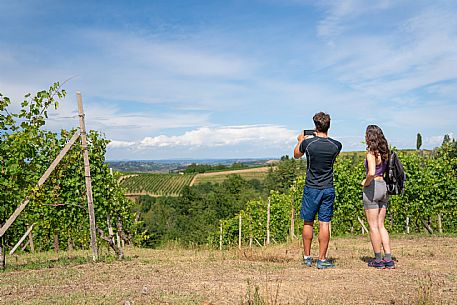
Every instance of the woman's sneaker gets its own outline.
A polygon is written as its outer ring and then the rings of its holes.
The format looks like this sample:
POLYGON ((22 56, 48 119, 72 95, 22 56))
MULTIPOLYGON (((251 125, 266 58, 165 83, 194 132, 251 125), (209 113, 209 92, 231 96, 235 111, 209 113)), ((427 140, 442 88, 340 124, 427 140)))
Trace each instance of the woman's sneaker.
POLYGON ((379 269, 384 269, 385 267, 385 265, 384 261, 380 261, 378 262, 374 259, 373 259, 368 262, 368 267, 373 267, 379 269))
POLYGON ((303 262, 306 266, 311 267, 313 262, 313 261, 312 257, 307 257, 305 258, 304 256, 303 261, 303 262))
POLYGON ((383 260, 383 261, 385 268, 390 269, 395 269, 395 264, 393 260, 387 261, 383 260))
POLYGON ((331 262, 332 261, 327 260, 317 260, 317 268, 319 269, 323 269, 332 268, 336 266, 331 262))

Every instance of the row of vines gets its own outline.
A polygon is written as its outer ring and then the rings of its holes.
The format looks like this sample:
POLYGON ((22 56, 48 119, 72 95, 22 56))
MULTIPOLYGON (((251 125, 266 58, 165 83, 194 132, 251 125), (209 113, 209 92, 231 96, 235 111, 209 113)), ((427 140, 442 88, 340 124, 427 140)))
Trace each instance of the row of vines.
MULTIPOLYGON (((90 239, 84 171, 80 140, 76 142, 41 188, 37 189, 36 184, 38 180, 71 137, 76 130, 63 130, 58 133, 44 129, 50 107, 58 108, 58 100, 63 99, 66 93, 57 82, 49 90, 39 92, 33 98, 28 94, 20 105, 11 102, 10 99, 0 94, 0 163, 1 167, 0 188, 0 226, 4 223, 26 197, 31 195, 29 204, 3 236, 1 241, 4 248, 11 249, 30 225, 35 224, 32 232, 35 250, 47 250, 54 248, 66 249, 89 248, 90 239)), ((115 233, 118 225, 122 225, 126 232, 130 232, 133 228, 132 202, 126 198, 105 163, 105 153, 108 142, 99 132, 91 131, 87 133, 93 196, 97 227, 108 235, 108 227, 112 226, 115 233)), ((75 117, 74 126, 78 124, 75 117)))
POLYGON ((168 196, 175 196, 179 195, 185 186, 189 186, 196 174, 149 174, 138 174, 132 175, 122 180, 121 185, 123 187, 130 193, 148 193, 149 195, 168 196))
MULTIPOLYGON (((427 226, 430 233, 439 231, 448 232, 457 232, 457 158, 450 156, 445 145, 431 155, 424 155, 419 152, 407 153, 399 152, 399 157, 405 168, 407 175, 406 189, 404 195, 391 197, 386 219, 386 226, 389 231, 397 233, 416 232, 424 232, 427 226)), ((363 210, 361 182, 365 174, 362 158, 348 156, 339 158, 334 166, 334 182, 336 194, 332 224, 332 235, 353 234, 359 234, 363 231, 359 218, 367 226, 363 210)), ((270 234, 272 242, 282 242, 287 240, 290 235, 292 218, 294 221, 294 236, 300 236, 303 224, 299 216, 305 177, 298 178, 286 193, 272 192, 269 197, 270 203, 270 234)), ((242 242, 261 245, 265 244, 266 238, 267 214, 267 200, 250 200, 244 209, 240 212, 242 220, 242 242)), ((237 244, 239 236, 239 214, 231 218, 222 220, 222 241, 224 245, 237 244)), ((216 231, 209 238, 209 243, 219 245, 220 232, 216 231)))

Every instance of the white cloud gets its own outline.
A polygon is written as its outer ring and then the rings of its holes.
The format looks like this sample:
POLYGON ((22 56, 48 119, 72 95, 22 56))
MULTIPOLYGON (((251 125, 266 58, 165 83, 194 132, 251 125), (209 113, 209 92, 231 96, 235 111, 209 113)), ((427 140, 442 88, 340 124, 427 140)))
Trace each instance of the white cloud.
POLYGON ((160 135, 152 137, 146 137, 142 140, 135 143, 122 141, 113 141, 112 148, 126 147, 130 147, 134 146, 139 149, 146 149, 156 147, 160 148, 169 147, 178 147, 182 146, 191 147, 212 147, 235 146, 241 144, 246 144, 252 146, 262 145, 266 147, 271 146, 277 146, 282 144, 290 146, 295 140, 295 135, 293 131, 281 126, 267 125, 250 125, 246 126, 233 126, 211 127, 202 127, 174 136, 160 135))
POLYGON ((107 147, 110 148, 114 149, 119 148, 126 148, 131 147, 135 145, 135 142, 121 141, 116 140, 112 140, 108 145, 107 147))
POLYGON ((371 1, 357 0, 335 1, 326 1, 318 2, 315 5, 322 7, 325 11, 327 15, 317 24, 317 33, 319 37, 328 39, 341 34, 351 28, 351 21, 366 13, 378 11, 387 9, 393 5, 393 1, 386 0, 373 2, 371 1))
MULTIPOLYGON (((424 140, 424 144, 427 144, 434 147, 440 146, 443 142, 444 138, 445 135, 436 135, 438 136, 434 136, 426 137, 424 140)), ((446 133, 450 136, 451 139, 455 138, 453 132, 448 132, 450 133, 446 133)))

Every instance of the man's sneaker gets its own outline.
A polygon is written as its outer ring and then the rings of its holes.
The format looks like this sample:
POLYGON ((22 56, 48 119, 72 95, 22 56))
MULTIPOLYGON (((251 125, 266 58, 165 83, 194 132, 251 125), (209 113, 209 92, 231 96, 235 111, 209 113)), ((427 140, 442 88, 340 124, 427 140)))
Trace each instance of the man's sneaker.
POLYGON ((313 261, 312 257, 307 257, 305 258, 304 256, 303 261, 303 262, 306 266, 311 267, 313 262, 313 261))
POLYGON ((393 260, 387 261, 383 260, 383 261, 385 268, 390 269, 395 269, 395 264, 393 260))
POLYGON ((336 266, 331 262, 328 260, 317 260, 317 268, 319 269, 323 269, 332 268, 336 266))
POLYGON ((378 262, 374 259, 373 259, 368 262, 368 267, 373 267, 379 269, 384 269, 385 267, 384 261, 380 261, 378 262))

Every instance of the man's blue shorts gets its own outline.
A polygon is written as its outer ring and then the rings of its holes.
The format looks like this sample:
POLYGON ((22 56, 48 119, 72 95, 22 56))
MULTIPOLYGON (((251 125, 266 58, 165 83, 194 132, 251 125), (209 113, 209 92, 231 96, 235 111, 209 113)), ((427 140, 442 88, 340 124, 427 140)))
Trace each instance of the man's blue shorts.
POLYGON ((313 222, 317 213, 318 215, 318 220, 322 222, 330 222, 332 218, 333 214, 333 205, 335 198, 335 192, 334 188, 316 189, 305 186, 302 199, 302 203, 300 213, 300 217, 305 221, 313 222))

